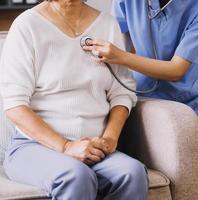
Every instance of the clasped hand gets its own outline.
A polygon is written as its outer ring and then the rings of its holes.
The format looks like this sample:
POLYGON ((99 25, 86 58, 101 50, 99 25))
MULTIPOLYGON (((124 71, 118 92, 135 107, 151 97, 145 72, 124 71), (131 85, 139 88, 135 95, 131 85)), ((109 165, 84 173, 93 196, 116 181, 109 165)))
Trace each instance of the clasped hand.
POLYGON ((96 137, 92 138, 84 138, 80 140, 76 141, 71 141, 67 142, 65 149, 65 154, 73 157, 89 165, 91 165, 101 161, 101 160, 105 158, 105 156, 110 154, 114 152, 116 149, 117 145, 117 141, 114 140, 108 137, 96 137))

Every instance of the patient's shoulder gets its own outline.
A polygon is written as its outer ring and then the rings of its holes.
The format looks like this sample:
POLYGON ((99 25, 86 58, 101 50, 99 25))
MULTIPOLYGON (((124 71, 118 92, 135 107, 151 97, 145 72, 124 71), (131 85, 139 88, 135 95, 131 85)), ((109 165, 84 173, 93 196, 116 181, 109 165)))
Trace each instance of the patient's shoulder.
POLYGON ((104 23, 103 24, 106 28, 108 31, 108 27, 110 29, 114 29, 112 30, 116 29, 117 31, 118 27, 118 22, 117 21, 111 14, 103 12, 102 15, 102 20, 100 20, 104 23))
POLYGON ((35 22, 34 15, 33 17, 31 9, 29 9, 23 12, 18 16, 15 19, 12 24, 11 29, 15 29, 26 30, 32 27, 32 24, 34 20, 35 22))
POLYGON ((113 24, 113 23, 117 23, 116 20, 111 14, 106 12, 102 12, 103 17, 106 22, 113 24))
POLYGON ((24 23, 22 24, 27 23, 31 21, 32 21, 33 18, 32 13, 32 9, 27 9, 29 10, 26 10, 19 15, 15 18, 14 23, 24 23))

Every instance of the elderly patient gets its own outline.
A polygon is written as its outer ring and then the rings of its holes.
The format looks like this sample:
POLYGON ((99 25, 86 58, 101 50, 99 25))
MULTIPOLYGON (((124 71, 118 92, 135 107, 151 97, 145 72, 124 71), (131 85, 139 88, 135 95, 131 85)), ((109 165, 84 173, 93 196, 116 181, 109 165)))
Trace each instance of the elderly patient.
MULTIPOLYGON (((110 41, 116 45, 123 47, 121 36, 117 23, 109 16, 90 7, 80 0, 54 0, 43 2, 35 7, 24 12, 13 23, 4 46, 1 62, 1 92, 4 102, 4 108, 9 119, 17 126, 5 156, 4 167, 9 178, 15 181, 36 186, 41 189, 45 190, 53 200, 95 200, 98 195, 107 200, 145 200, 148 186, 145 168, 140 162, 116 150, 118 139, 122 128, 132 107, 136 105, 136 96, 125 89, 113 78, 107 67, 103 64, 96 62, 93 55, 82 50, 80 46, 80 39, 84 36, 89 36, 93 38, 99 37, 104 40, 110 41)), ((124 83, 130 87, 136 87, 127 70, 117 65, 112 65, 113 70, 124 83)))

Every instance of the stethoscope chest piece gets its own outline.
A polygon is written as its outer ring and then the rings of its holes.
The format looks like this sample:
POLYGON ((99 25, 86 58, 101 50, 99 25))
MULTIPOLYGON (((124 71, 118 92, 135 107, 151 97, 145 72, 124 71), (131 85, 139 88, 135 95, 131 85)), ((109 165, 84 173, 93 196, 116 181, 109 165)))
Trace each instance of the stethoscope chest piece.
POLYGON ((89 36, 85 36, 81 38, 80 41, 80 45, 83 49, 84 46, 90 46, 90 43, 88 42, 92 41, 92 37, 91 39, 89 36))

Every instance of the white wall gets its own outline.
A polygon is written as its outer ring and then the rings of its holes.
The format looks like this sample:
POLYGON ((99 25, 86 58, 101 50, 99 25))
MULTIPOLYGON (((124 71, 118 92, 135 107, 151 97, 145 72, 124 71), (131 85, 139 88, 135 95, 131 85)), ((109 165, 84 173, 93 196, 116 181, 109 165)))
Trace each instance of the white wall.
POLYGON ((88 4, 98 9, 103 11, 108 12, 110 11, 111 0, 87 0, 88 4))

